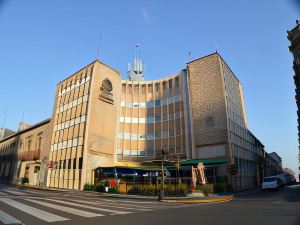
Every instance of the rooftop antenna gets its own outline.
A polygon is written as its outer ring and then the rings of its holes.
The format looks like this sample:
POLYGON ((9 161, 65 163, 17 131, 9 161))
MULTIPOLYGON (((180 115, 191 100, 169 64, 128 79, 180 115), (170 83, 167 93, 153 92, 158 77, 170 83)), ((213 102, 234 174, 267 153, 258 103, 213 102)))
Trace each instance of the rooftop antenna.
POLYGON ((218 52, 218 48, 216 40, 214 40, 215 47, 216 51, 217 54, 218 52))
POLYGON ((22 130, 23 122, 24 124, 24 119, 25 109, 24 109, 22 114, 21 121, 19 126, 19 130, 17 131, 21 131, 22 130))
POLYGON ((6 120, 7 108, 5 108, 4 118, 3 121, 1 129, 4 129, 5 122, 6 120))
POLYGON ((100 60, 100 52, 101 40, 102 36, 100 32, 99 37, 98 45, 97 54, 97 60, 100 60))
POLYGON ((191 62, 191 60, 192 52, 190 51, 188 52, 189 58, 189 62, 191 62))

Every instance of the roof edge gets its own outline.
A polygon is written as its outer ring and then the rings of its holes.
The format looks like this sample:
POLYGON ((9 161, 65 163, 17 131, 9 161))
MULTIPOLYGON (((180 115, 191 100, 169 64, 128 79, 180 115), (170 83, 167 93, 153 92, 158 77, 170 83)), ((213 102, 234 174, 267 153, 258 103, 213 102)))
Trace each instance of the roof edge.
POLYGON ((51 120, 51 118, 49 118, 47 119, 35 124, 28 128, 20 131, 18 131, 15 133, 1 140, 0 139, 0 143, 1 143, 9 139, 19 135, 25 133, 38 127, 46 124, 50 122, 51 120))

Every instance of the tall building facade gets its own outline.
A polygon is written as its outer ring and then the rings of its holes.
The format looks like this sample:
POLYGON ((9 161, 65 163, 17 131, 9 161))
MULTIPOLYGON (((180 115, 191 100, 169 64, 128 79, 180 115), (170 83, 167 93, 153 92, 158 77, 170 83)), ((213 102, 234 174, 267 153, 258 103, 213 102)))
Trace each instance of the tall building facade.
MULTIPOLYGON (((294 82, 296 87, 295 90, 295 97, 297 106, 298 126, 298 141, 300 144, 300 21, 296 20, 296 27, 286 33, 288 33, 287 37, 291 43, 291 44, 289 48, 290 51, 293 55, 294 60, 293 61, 293 68, 295 73, 293 79, 294 77, 294 82)), ((298 157, 299 161, 299 166, 300 164, 300 146, 299 149, 299 153, 298 157)), ((299 180, 300 178, 300 172, 299 173, 299 180)), ((299 169, 300 170, 300 166, 299 169)))
MULTIPOLYGON (((236 191, 255 187, 259 185, 263 175, 263 167, 264 147, 258 139, 248 130, 242 85, 222 58, 217 52, 187 63, 186 67, 177 73, 158 80, 143 81, 143 70, 134 61, 134 67, 140 77, 131 76, 132 79, 122 80, 120 74, 112 68, 97 60, 57 84, 55 100, 52 117, 48 124, 49 136, 48 157, 41 161, 47 162, 48 168, 44 174, 47 187, 74 189, 82 189, 85 183, 93 183, 95 176, 95 171, 100 168, 115 167, 140 167, 146 164, 162 161, 162 152, 166 152, 168 157, 175 158, 187 167, 196 166, 200 163, 205 163, 209 182, 219 182, 231 184, 236 191)), ((16 171, 21 169, 16 159, 16 171)), ((5 142, 0 140, 0 151, 2 146, 5 142)))

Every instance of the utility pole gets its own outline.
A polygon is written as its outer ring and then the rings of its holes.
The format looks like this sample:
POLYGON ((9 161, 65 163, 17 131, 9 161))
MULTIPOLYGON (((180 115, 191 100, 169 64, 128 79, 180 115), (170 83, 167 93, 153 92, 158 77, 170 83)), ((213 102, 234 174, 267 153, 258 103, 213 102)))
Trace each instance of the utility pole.
POLYGON ((162 200, 164 196, 164 167, 165 153, 163 148, 161 153, 162 155, 161 173, 162 174, 161 183, 160 198, 162 200))

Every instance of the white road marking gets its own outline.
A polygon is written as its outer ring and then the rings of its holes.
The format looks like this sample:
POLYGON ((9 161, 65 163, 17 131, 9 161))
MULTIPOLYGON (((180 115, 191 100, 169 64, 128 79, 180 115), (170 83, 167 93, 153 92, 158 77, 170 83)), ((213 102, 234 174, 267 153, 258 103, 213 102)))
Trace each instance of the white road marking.
POLYGON ((113 200, 103 199, 103 201, 114 202, 114 203, 121 202, 125 202, 139 204, 157 204, 157 202, 152 202, 148 201, 150 202, 144 201, 135 201, 123 200, 119 199, 113 200))
POLYGON ((0 198, 0 201, 10 206, 18 209, 22 211, 40 219, 47 222, 52 222, 69 220, 70 219, 66 218, 41 210, 27 205, 13 200, 8 198, 0 198))
POLYGON ((27 195, 27 193, 22 192, 18 191, 10 190, 5 189, 7 190, 2 190, 4 191, 14 195, 27 195))
MULTIPOLYGON (((55 202, 64 204, 74 206, 85 208, 101 211, 105 212, 109 212, 115 214, 128 214, 132 212, 121 211, 109 209, 105 209, 96 207, 90 206, 79 204, 69 202, 53 199, 47 199, 47 200, 55 202)), ((88 203, 90 202, 86 202, 84 203, 88 203)))
MULTIPOLYGON (((40 201, 39 200, 35 200, 27 198, 24 200, 28 201, 45 206, 51 208, 62 211, 79 216, 86 217, 92 217, 103 216, 105 215, 99 214, 98 214, 81 210, 64 206, 40 201)), ((68 202, 61 201, 62 203, 67 204, 68 202)), ((52 199, 48 199, 46 200, 50 200, 52 199)), ((82 207, 81 204, 80 206, 82 207)))
POLYGON ((9 194, 2 192, 0 192, 0 195, 7 196, 9 194))
MULTIPOLYGON (((76 200, 72 199, 72 201, 88 204, 102 206, 112 207, 117 208, 133 210, 144 211, 152 211, 151 209, 145 208, 135 208, 124 206, 113 205, 97 201, 95 202, 86 201, 80 200, 76 200)), ((136 206, 139 207, 141 206, 136 206)))
POLYGON ((5 224, 21 224, 22 222, 8 214, 0 210, 0 220, 3 224, 7 225, 5 224))

